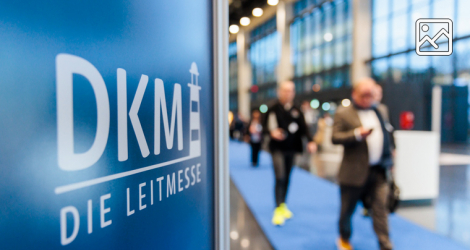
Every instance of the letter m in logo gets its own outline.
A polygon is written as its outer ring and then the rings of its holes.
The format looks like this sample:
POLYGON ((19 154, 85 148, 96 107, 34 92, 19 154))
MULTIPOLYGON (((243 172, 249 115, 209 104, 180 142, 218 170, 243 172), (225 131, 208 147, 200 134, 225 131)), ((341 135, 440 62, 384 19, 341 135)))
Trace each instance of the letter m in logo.
POLYGON ((164 126, 165 138, 167 149, 172 149, 173 147, 175 127, 175 118, 176 120, 177 131, 178 137, 178 150, 183 150, 182 115, 182 102, 181 87, 179 83, 174 85, 173 99, 171 119, 171 123, 169 125, 168 119, 168 115, 165 94, 164 85, 162 80, 157 78, 155 81, 155 122, 154 126, 155 130, 155 141, 154 154, 156 155, 160 154, 160 148, 161 138, 160 134, 161 128, 161 123, 160 118, 162 117, 164 126))

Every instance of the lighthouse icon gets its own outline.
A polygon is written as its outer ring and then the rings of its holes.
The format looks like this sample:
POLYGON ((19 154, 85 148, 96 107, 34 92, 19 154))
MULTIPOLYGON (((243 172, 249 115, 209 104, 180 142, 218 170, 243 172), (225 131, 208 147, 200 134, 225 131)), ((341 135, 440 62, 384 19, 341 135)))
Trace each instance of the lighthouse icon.
POLYGON ((197 66, 195 62, 193 62, 189 71, 191 74, 191 83, 188 83, 188 87, 190 88, 190 141, 189 158, 197 157, 201 155, 201 146, 200 123, 200 97, 199 93, 201 88, 198 84, 198 78, 199 74, 197 66))

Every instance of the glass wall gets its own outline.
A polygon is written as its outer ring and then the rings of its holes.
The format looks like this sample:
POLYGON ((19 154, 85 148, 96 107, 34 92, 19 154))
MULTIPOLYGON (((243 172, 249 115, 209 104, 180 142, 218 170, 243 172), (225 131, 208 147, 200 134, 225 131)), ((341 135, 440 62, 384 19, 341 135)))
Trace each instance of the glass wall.
POLYGON ((346 0, 325 1, 317 0, 299 0, 294 5, 294 12, 295 18, 290 27, 292 57, 292 63, 294 67, 294 81, 296 84, 296 91, 299 93, 308 93, 314 91, 318 91, 330 88, 338 88, 350 86, 350 65, 352 61, 352 0, 346 0))
POLYGON ((233 42, 229 44, 229 110, 232 111, 237 111, 238 109, 238 71, 237 50, 237 42, 233 42))
POLYGON ((249 54, 252 70, 252 84, 258 86, 253 88, 252 99, 254 102, 261 101, 273 98, 276 96, 277 68, 280 55, 280 39, 279 39, 276 27, 276 19, 275 17, 254 29, 251 33, 249 54))
MULTIPOLYGON (((414 75, 419 74, 428 73, 433 69, 432 82, 435 84, 454 84, 454 80, 469 70, 464 69, 468 63, 458 64, 459 58, 464 58, 469 49, 465 49, 466 40, 470 34, 470 17, 468 10, 470 7, 470 1, 466 0, 374 0, 373 3, 372 54, 374 59, 372 64, 374 76, 380 79, 387 77, 387 70, 391 75, 393 80, 397 81, 401 81, 410 74, 414 75), (422 56, 418 56, 415 52, 415 23, 418 18, 449 18, 453 20, 454 36, 454 53, 450 56, 434 56, 430 57, 422 56)), ((443 37, 438 40, 439 46, 447 46, 447 40, 443 37)))
MULTIPOLYGON (((402 84, 419 85, 427 82, 431 85, 441 85, 445 88, 450 88, 454 90, 468 95, 468 88, 463 92, 455 87, 468 87, 470 82, 470 17, 469 13, 470 5, 470 0, 373 0, 372 7, 373 14, 372 35, 372 51, 373 59, 371 63, 373 76, 381 82, 389 82, 395 84, 402 84), (453 22, 454 37, 453 41, 453 54, 449 56, 418 56, 415 51, 415 21, 420 18, 450 18, 453 22)), ((448 40, 443 35, 437 42, 441 48, 447 49, 448 40)), ((463 108, 469 112, 468 102, 462 105, 461 101, 451 108, 455 110, 463 108)), ((430 37, 437 33, 435 29, 439 28, 430 26, 430 37)), ((462 124, 455 123, 451 126, 464 126, 467 130, 469 121, 462 124)))

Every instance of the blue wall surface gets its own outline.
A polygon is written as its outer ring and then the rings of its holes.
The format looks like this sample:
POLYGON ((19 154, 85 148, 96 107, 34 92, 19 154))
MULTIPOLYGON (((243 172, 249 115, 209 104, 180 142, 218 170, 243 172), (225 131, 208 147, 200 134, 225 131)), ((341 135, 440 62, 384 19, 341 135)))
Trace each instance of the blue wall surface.
MULTIPOLYGON (((214 240, 213 180, 213 136, 212 5, 210 0, 175 0, 167 1, 135 0, 80 0, 0 1, 0 249, 212 249, 214 240), (83 166, 80 170, 66 170, 67 166, 59 166, 59 131, 58 99, 72 100, 66 96, 59 96, 57 90, 60 86, 57 59, 60 54, 75 58, 81 58, 95 67, 104 80, 108 97, 109 115, 109 130, 103 151, 91 166, 85 166, 80 157, 72 165, 83 166), (174 146, 168 150, 162 117, 159 131, 155 131, 155 78, 163 80, 168 118, 171 130, 175 86, 181 86, 181 103, 182 135, 174 124, 174 146), (118 160, 118 67, 126 71, 127 108, 124 121, 127 125, 128 158, 122 161, 118 160), (135 128, 128 114, 133 104, 142 75, 149 76, 138 115, 150 154, 144 157, 138 143, 135 128), (200 111, 200 154, 189 158, 191 135, 190 120, 191 110, 200 111), (191 75, 189 71, 193 62, 198 65, 199 109, 190 108, 191 75), (161 133, 161 153, 155 154, 155 135, 161 133), (77 183, 86 183, 84 187, 66 191, 59 189, 77 183), (94 184, 88 181, 109 176, 111 180, 94 184), (183 137, 182 149, 178 145, 178 135, 183 137), (150 167, 146 172, 127 172, 150 167)), ((65 119, 73 117, 73 154, 86 153, 92 146, 97 135, 97 102, 93 86, 85 75, 73 74, 73 110, 65 119)))

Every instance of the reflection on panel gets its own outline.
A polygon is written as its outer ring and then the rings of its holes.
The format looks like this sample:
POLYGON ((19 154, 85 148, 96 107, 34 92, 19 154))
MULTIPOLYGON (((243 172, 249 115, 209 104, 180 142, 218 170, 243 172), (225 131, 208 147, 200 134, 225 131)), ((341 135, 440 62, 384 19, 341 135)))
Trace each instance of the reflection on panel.
POLYGON ((255 103, 261 101, 274 98, 276 96, 277 68, 280 55, 280 40, 276 28, 276 18, 274 17, 256 28, 251 33, 251 41, 249 53, 249 57, 252 69, 252 81, 253 85, 257 85, 256 91, 252 91, 252 99, 255 103))
POLYGON ((229 109, 230 111, 234 111, 238 109, 238 70, 237 49, 237 42, 233 42, 229 44, 229 109))
POLYGON ((470 7, 470 1, 466 0, 458 0, 457 17, 455 21, 454 27, 456 36, 461 37, 465 36, 470 35, 470 17, 469 13, 470 7))
POLYGON ((381 82, 387 78, 388 66, 388 58, 381 58, 383 59, 374 60, 372 63, 372 73, 374 78, 381 82))
MULTIPOLYGON (((434 85, 448 86, 454 89, 463 86, 470 88, 470 36, 470 17, 469 13, 470 1, 464 0, 374 0, 372 8, 373 13, 372 34, 372 51, 373 59, 371 63, 372 74, 378 81, 391 89, 414 89, 412 85, 423 86, 423 92, 416 92, 420 99, 430 106, 430 89, 434 85), (449 18, 453 20, 454 35, 453 54, 449 56, 418 56, 415 51, 415 23, 420 18, 449 18), (404 84, 410 87, 399 87, 395 84, 404 84)), ((442 35, 436 42, 439 47, 437 51, 448 51, 449 39, 442 35)), ((470 99, 466 102, 456 102, 470 114, 470 99)), ((436 34, 442 27, 434 24, 429 30, 429 34, 436 34)), ((423 51, 436 51, 432 46, 421 47, 423 51)), ((470 117, 464 121, 466 127, 470 117)), ((412 109, 402 105, 401 108, 412 109)))
POLYGON ((383 18, 387 18, 389 14, 390 6, 389 0, 373 0, 373 18, 376 19, 383 18))
POLYGON ((407 49, 407 42, 406 44, 407 38, 407 30, 409 29, 413 29, 414 26, 410 25, 407 25, 408 21, 408 15, 405 13, 401 13, 397 14, 394 14, 392 18, 392 37, 391 52, 394 53, 402 51, 407 49))
POLYGON ((387 20, 378 20, 373 23, 373 27, 372 34, 373 34, 372 41, 373 48, 372 51, 373 56, 376 57, 383 56, 389 53, 389 24, 387 20))
POLYGON ((327 88, 338 88, 350 85, 349 74, 349 66, 352 60, 352 47, 351 43, 352 35, 352 18, 351 10, 352 4, 351 0, 319 1, 315 4, 313 1, 301 0, 294 3, 294 12, 295 18, 290 28, 292 59, 292 63, 294 67, 294 81, 296 84, 296 89, 298 93, 307 93, 327 88), (311 89, 314 85, 320 87, 316 90, 311 89))
POLYGON ((273 18, 256 28, 251 32, 250 59, 253 72, 253 85, 260 85, 276 81, 276 68, 280 55, 280 46, 278 36, 276 29, 276 18, 273 18))

